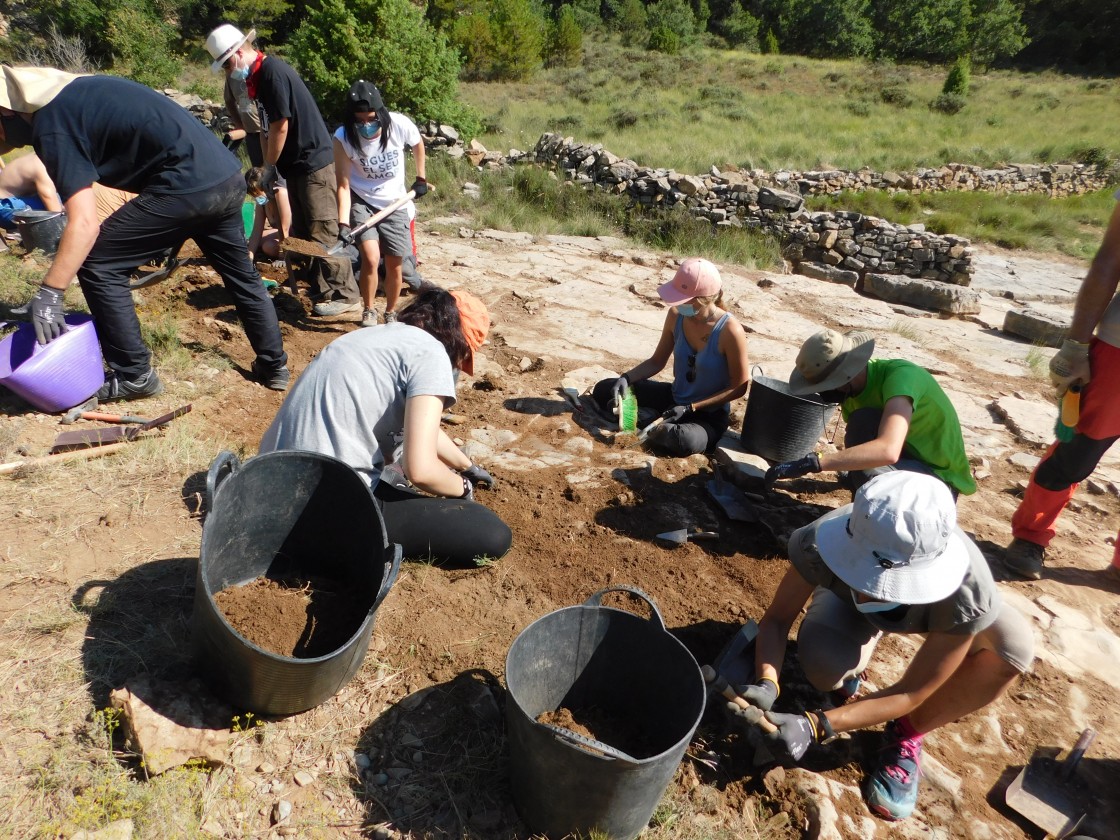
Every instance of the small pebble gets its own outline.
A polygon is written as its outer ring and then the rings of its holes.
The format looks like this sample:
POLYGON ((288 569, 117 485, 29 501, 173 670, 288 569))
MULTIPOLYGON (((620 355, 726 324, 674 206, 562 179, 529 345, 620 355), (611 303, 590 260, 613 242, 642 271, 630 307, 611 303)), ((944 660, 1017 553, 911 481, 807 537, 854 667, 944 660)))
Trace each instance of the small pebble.
POLYGON ((275 766, 268 762, 262 762, 256 767, 257 771, 263 775, 272 775, 275 771, 275 766))
POLYGON ((309 772, 301 770, 294 775, 294 780, 297 785, 301 787, 305 787, 314 783, 315 779, 309 772))
POLYGON ((388 783, 389 777, 386 773, 375 773, 370 777, 370 781, 377 786, 383 786, 388 783))
POLYGON ((364 753, 357 753, 354 758, 355 759, 355 763, 359 771, 363 771, 369 768, 371 764, 369 756, 364 753))
POLYGON ((422 763, 423 759, 423 753, 420 751, 415 751, 412 755, 412 759, 413 763, 422 763))
POLYGON ((290 817, 292 810, 292 803, 286 800, 279 800, 273 805, 271 815, 272 825, 277 825, 290 817))

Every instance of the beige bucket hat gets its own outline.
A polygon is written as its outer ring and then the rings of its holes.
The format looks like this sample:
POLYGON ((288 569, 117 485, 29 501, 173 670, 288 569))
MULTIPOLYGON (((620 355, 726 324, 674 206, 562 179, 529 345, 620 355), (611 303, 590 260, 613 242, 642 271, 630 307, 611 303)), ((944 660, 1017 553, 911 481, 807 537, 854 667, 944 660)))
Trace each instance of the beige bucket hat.
POLYGON ((80 76, 52 68, 38 67, 14 67, 7 65, 0 65, 3 77, 3 85, 0 85, 0 106, 19 113, 33 113, 50 103, 67 85, 80 76))
POLYGON ((870 359, 874 350, 875 340, 869 332, 853 331, 844 334, 827 329, 814 334, 802 345, 795 362, 795 368, 790 377, 790 393, 799 396, 839 388, 859 374, 870 359))

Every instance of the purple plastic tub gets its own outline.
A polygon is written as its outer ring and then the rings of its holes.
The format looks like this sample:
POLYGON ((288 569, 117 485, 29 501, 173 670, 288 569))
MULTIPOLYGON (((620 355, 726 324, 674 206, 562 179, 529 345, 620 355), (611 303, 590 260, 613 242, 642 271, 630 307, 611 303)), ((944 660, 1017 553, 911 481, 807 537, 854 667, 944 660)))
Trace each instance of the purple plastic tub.
POLYGON ((29 323, 20 324, 16 332, 0 341, 0 384, 8 388, 40 411, 51 413, 64 411, 80 404, 95 394, 105 380, 101 353, 93 321, 88 315, 67 315, 68 332, 43 347, 37 344, 33 326, 29 323))

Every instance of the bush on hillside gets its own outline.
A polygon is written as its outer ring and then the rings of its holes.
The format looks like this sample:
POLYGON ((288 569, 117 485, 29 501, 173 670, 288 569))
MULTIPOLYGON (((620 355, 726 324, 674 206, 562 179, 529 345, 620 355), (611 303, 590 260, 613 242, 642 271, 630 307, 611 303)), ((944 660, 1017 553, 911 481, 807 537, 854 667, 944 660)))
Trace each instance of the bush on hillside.
POLYGON ((651 32, 649 48, 670 54, 679 52, 680 47, 690 45, 696 40, 697 34, 696 20, 692 10, 685 0, 656 0, 647 7, 648 26, 651 32))
POLYGON ((930 103, 930 109, 944 114, 951 115, 958 113, 964 108, 967 103, 965 97, 958 94, 948 93, 943 93, 930 103))
POLYGON ((434 121, 454 125, 467 140, 479 131, 479 118, 458 99, 459 57, 446 38, 427 23, 420 9, 407 0, 324 0, 308 12, 305 20, 294 33, 287 52, 329 121, 340 118, 347 90, 356 79, 366 79, 378 85, 388 106, 409 116, 417 122, 434 121))
POLYGON ((556 19, 550 27, 545 52, 549 66, 571 67, 579 64, 582 54, 582 31, 577 21, 577 16, 572 6, 565 3, 558 11, 556 19))
POLYGON ((663 53, 669 55, 677 55, 681 48, 681 40, 678 34, 666 26, 660 25, 653 29, 650 34, 647 46, 649 50, 663 53))
POLYGON ((182 69, 182 62, 174 48, 177 41, 177 31, 140 2, 127 2, 110 11, 106 36, 112 52, 114 71, 152 88, 164 88, 175 84, 182 69))
POLYGON ((527 79, 541 67, 547 28, 547 22, 538 5, 530 0, 476 0, 465 15, 456 19, 451 29, 453 41, 463 54, 463 73, 468 79, 509 81, 527 79))
POLYGON ((615 26, 620 33, 623 46, 645 46, 649 39, 648 18, 645 5, 639 0, 623 0, 619 8, 618 15, 614 20, 615 26))
POLYGON ((779 43, 776 35, 772 28, 767 27, 765 33, 760 40, 760 52, 763 54, 780 54, 779 43))
POLYGON ((740 6, 736 6, 729 16, 715 23, 714 27, 726 40, 731 47, 738 47, 753 52, 758 52, 760 48, 759 39, 760 21, 740 6))
POLYGON ((968 56, 960 56, 953 64, 942 87, 942 93, 966 97, 969 91, 970 81, 970 62, 968 56))

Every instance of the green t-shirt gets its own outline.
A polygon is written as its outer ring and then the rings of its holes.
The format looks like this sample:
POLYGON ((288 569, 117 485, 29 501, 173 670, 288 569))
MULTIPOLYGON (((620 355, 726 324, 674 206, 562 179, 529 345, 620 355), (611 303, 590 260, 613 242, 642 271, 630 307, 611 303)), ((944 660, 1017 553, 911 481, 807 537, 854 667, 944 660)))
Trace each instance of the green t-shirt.
POLYGON ((868 362, 867 383, 862 392, 843 401, 841 408, 845 421, 855 411, 862 408, 883 409, 888 400, 897 396, 907 396, 914 406, 902 456, 918 460, 929 466, 937 476, 962 494, 973 494, 977 488, 965 450, 959 420, 950 400, 929 372, 907 360, 895 359, 874 359, 868 362))

